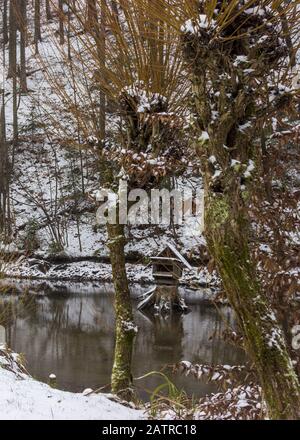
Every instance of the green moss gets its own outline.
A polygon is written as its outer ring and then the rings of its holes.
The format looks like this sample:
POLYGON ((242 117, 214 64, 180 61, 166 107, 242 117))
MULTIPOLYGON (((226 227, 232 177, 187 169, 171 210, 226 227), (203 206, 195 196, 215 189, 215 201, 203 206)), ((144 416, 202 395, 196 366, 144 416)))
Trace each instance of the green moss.
POLYGON ((250 199, 250 192, 248 191, 242 191, 242 198, 245 202, 246 201, 250 199))
POLYGON ((255 266, 250 262, 249 251, 246 238, 241 235, 239 242, 234 239, 236 231, 230 227, 226 234, 219 236, 211 226, 213 233, 209 242, 218 265, 229 300, 236 312, 239 324, 244 335, 248 351, 255 363, 260 383, 263 389, 264 397, 268 407, 268 414, 271 419, 294 419, 299 417, 299 410, 297 404, 299 400, 299 383, 291 362, 280 327, 272 319, 268 302, 261 292, 261 287, 255 275, 255 266), (275 344, 270 344, 270 335, 277 334, 275 344))
POLYGON ((118 322, 116 328, 116 341, 114 362, 112 374, 112 392, 118 395, 123 399, 128 401, 132 400, 134 393, 132 386, 131 363, 135 333, 134 331, 125 331, 122 325, 122 322, 118 322))
POLYGON ((125 243, 124 228, 122 225, 112 225, 108 224, 107 228, 109 240, 108 241, 110 252, 115 291, 116 332, 116 339, 114 363, 112 374, 112 392, 127 400, 132 400, 132 384, 131 367, 133 346, 135 331, 128 331, 123 324, 125 322, 133 322, 133 317, 131 301, 126 272, 124 248, 125 243))
POLYGON ((216 197, 211 201, 209 209, 208 220, 210 222, 210 226, 214 229, 217 229, 224 224, 225 224, 229 217, 229 206, 228 202, 224 196, 220 197, 216 197))

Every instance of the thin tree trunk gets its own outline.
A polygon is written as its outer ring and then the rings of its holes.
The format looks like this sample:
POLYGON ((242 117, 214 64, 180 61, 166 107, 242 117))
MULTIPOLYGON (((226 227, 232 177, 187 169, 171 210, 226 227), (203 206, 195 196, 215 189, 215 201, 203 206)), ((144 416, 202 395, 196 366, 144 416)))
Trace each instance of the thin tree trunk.
POLYGON ((110 256, 112 268, 115 294, 116 330, 116 339, 114 363, 112 373, 112 392, 117 394, 126 400, 131 400, 133 395, 132 387, 132 377, 131 370, 133 345, 135 334, 131 301, 125 265, 125 257, 124 248, 125 244, 124 227, 120 225, 107 225, 109 241, 110 256))
POLYGON ((46 17, 49 22, 52 18, 52 15, 50 3, 50 0, 46 0, 45 2, 46 16, 46 17))
POLYGON ((13 144, 15 147, 16 143, 17 145, 19 132, 18 131, 18 100, 17 81, 17 73, 18 72, 14 71, 12 80, 13 84, 13 144))
MULTIPOLYGON (((87 7, 87 18, 85 26, 87 32, 94 38, 97 49, 97 52, 99 68, 98 74, 102 79, 105 74, 106 54, 106 14, 107 4, 106 0, 101 0, 100 3, 101 10, 100 13, 100 23, 99 20, 96 2, 95 0, 88 0, 87 7)), ((99 119, 99 138, 103 141, 105 140, 106 132, 106 96, 102 89, 100 91, 99 102, 100 106, 99 119)))
POLYGON ((95 24, 96 22, 97 24, 97 15, 96 0, 87 0, 87 13, 86 28, 88 32, 91 32, 95 24))
POLYGON ((111 3, 112 10, 115 16, 116 20, 119 20, 119 12, 117 2, 114 0, 112 0, 111 3))
MULTIPOLYGON (((110 257, 115 294, 115 313, 116 317, 115 332, 116 336, 114 361, 111 380, 112 392, 117 394, 126 400, 131 400, 133 396, 132 383, 132 375, 131 370, 133 346, 135 333, 132 307, 128 282, 126 269, 125 250, 124 250, 126 242, 124 226, 119 224, 117 219, 116 224, 111 224, 107 223, 108 245, 110 252, 110 257)), ((114 180, 114 171, 110 163, 104 160, 100 153, 99 161, 100 181, 101 186, 109 187, 113 186, 114 180)))
POLYGON ((58 3, 59 22, 59 30, 60 44, 63 45, 65 40, 64 31, 64 15, 63 4, 64 4, 63 0, 59 0, 58 3))
POLYGON ((67 39, 68 55, 68 59, 70 62, 72 57, 71 54, 71 8, 69 4, 68 3, 67 20, 67 39))
POLYGON ((34 38, 36 50, 36 53, 38 53, 38 45, 42 38, 41 37, 41 7, 40 0, 35 0, 34 5, 34 38))
MULTIPOLYGON (((101 8, 100 25, 99 46, 99 50, 100 74, 105 76, 106 53, 105 49, 106 41, 106 33, 105 35, 106 27, 106 0, 101 0, 101 8)), ((100 135, 100 139, 104 142, 106 134, 106 96, 102 89, 100 92, 100 121, 99 125, 100 135)))
POLYGON ((13 144, 15 145, 18 140, 18 119, 17 96, 17 20, 17 5, 16 0, 11 0, 10 3, 9 29, 9 62, 8 77, 12 78, 13 88, 12 92, 13 94, 13 144))
POLYGON ((21 0, 20 11, 20 23, 19 27, 21 36, 20 39, 20 89, 21 93, 28 93, 27 83, 26 60, 27 33, 27 0, 21 0))
POLYGON ((6 138, 6 132, 5 109, 5 101, 4 97, 5 93, 4 87, 3 86, 1 107, 0 116, 0 232, 5 240, 9 236, 11 231, 10 218, 9 190, 9 167, 8 144, 6 138))
POLYGON ((4 0, 3 7, 3 44, 5 45, 7 44, 9 40, 8 31, 8 0, 4 0))
POLYGON ((13 76, 16 72, 17 68, 16 64, 17 60, 16 48, 17 40, 17 31, 16 8, 16 0, 11 0, 9 6, 9 59, 8 78, 12 78, 13 76))

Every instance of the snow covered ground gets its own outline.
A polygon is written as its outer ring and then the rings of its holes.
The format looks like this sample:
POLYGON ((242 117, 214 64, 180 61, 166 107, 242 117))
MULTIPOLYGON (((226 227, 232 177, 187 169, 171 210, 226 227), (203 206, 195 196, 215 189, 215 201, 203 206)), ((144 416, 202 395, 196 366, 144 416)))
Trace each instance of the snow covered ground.
POLYGON ((70 393, 54 389, 47 385, 37 381, 27 375, 18 364, 16 354, 3 352, 4 347, 0 345, 0 419, 5 420, 135 420, 145 418, 143 411, 134 409, 123 405, 114 401, 110 400, 109 396, 93 394, 89 395, 70 393))
MULTIPOLYGON (((110 264, 93 261, 81 261, 69 263, 55 264, 52 265, 42 260, 24 258, 17 261, 2 265, 1 270, 7 277, 19 279, 44 280, 57 281, 91 282, 92 281, 104 283, 112 283, 112 273, 110 264)), ((185 272, 180 282, 181 286, 197 290, 201 290, 207 287, 219 287, 219 279, 215 272, 210 273, 204 266, 201 270, 194 268, 185 272)), ((140 264, 127 264, 127 274, 130 284, 153 285, 154 281, 151 268, 140 264)))

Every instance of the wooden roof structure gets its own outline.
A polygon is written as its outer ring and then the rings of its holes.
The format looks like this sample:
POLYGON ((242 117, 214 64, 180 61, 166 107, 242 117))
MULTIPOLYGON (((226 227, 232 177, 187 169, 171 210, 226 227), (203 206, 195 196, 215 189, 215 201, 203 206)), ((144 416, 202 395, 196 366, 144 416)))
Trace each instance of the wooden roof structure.
POLYGON ((165 248, 156 256, 158 257, 152 257, 155 258, 170 258, 177 259, 182 265, 184 267, 189 270, 193 270, 190 264, 189 263, 173 245, 169 243, 167 243, 165 248))
POLYGON ((152 264, 153 271, 153 275, 158 283, 162 283, 173 284, 178 282, 182 275, 184 267, 185 268, 191 271, 192 267, 188 262, 172 244, 166 244, 166 246, 156 257, 150 257, 151 261, 148 266, 152 264))

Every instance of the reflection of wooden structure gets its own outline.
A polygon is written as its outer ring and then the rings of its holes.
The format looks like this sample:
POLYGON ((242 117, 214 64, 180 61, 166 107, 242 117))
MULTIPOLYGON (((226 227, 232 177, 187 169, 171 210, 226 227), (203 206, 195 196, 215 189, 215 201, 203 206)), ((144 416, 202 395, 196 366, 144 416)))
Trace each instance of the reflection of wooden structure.
POLYGON ((141 314, 146 321, 152 326, 153 336, 153 350, 158 352, 162 364, 176 363, 178 359, 181 359, 183 354, 183 336, 184 338, 183 320, 182 316, 171 314, 169 319, 164 319, 164 316, 152 313, 149 309, 141 311, 141 314))
POLYGON ((185 312, 186 307, 182 298, 179 296, 178 289, 179 280, 183 273, 184 268, 191 270, 192 268, 188 262, 173 245, 169 244, 156 256, 151 258, 151 263, 147 266, 151 265, 154 279, 157 286, 153 288, 144 295, 143 295, 142 300, 138 306, 138 310, 142 310, 153 305, 159 311, 174 309, 174 308, 185 312))

